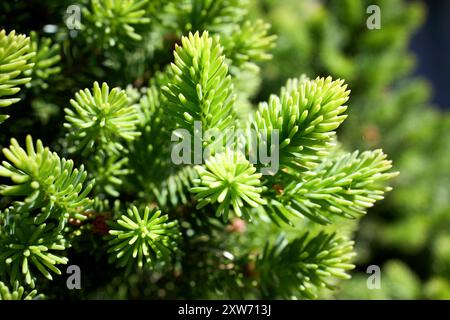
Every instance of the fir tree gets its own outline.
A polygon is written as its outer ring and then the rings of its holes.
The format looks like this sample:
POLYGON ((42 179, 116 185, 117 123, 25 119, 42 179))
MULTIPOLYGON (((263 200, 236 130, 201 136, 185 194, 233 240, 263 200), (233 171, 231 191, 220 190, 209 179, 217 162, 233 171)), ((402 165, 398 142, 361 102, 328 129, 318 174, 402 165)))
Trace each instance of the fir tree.
MULTIPOLYGON (((163 1, 81 0, 81 30, 70 30, 64 25, 61 14, 67 7, 65 2, 41 1, 35 5, 46 13, 47 23, 58 24, 54 33, 30 21, 32 14, 16 2, 0 5, 5 15, 20 17, 15 24, 6 18, 0 37, 0 98, 11 117, 2 124, 3 161, 1 165, 0 265, 1 295, 7 298, 33 298, 40 291, 50 298, 72 296, 79 298, 316 298, 333 289, 340 279, 349 279, 354 253, 349 228, 391 189, 387 182, 396 175, 382 150, 348 152, 337 143, 336 131, 345 120, 350 93, 344 80, 310 74, 311 78, 298 74, 253 110, 251 97, 256 93, 261 74, 260 63, 270 58, 276 39, 267 23, 251 17, 246 0, 163 1), (173 137, 178 131, 196 135, 196 122, 205 130, 223 131, 240 129, 244 134, 229 143, 221 143, 207 136, 201 136, 200 145, 212 151, 202 163, 176 164, 171 158, 173 137), (70 264, 79 265, 83 272, 83 291, 70 291, 65 288, 62 270, 70 264), (248 160, 255 150, 252 140, 279 156, 279 168, 271 168, 268 162, 248 160)), ((192 151, 186 155, 191 159, 198 155, 192 151)))
POLYGON ((280 38, 280 45, 273 50, 274 58, 263 70, 262 96, 266 96, 279 84, 299 70, 308 73, 346 78, 353 91, 349 103, 349 117, 339 133, 340 141, 348 148, 383 148, 393 159, 401 175, 393 180, 394 191, 361 222, 357 239, 358 265, 361 273, 345 284, 341 297, 350 298, 399 298, 406 299, 450 297, 448 233, 450 205, 449 180, 450 173, 449 146, 450 115, 429 105, 430 88, 425 81, 411 75, 414 68, 414 56, 409 52, 408 45, 414 32, 424 19, 424 8, 420 2, 392 1, 286 1, 282 3, 268 0, 254 4, 271 23, 280 38), (375 261, 382 264, 383 290, 368 290, 366 285, 367 275, 365 269, 375 261), (368 30, 366 24, 369 14, 365 13, 369 5, 378 5, 381 13, 381 29, 368 30))

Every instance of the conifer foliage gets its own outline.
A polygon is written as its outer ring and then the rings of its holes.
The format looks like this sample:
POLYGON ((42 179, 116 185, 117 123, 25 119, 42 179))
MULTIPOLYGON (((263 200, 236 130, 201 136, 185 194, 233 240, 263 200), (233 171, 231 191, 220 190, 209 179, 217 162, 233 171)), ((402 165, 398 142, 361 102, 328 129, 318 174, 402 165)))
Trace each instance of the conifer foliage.
MULTIPOLYGON (((347 279, 352 268, 353 242, 344 227, 350 219, 358 219, 389 190, 388 180, 396 175, 382 150, 349 153, 338 145, 335 131, 345 119, 350 92, 342 79, 301 77, 290 79, 280 92, 253 109, 251 98, 257 88, 260 76, 259 62, 270 58, 276 42, 268 24, 250 17, 246 1, 120 1, 82 0, 81 30, 74 36, 62 23, 56 33, 42 37, 40 30, 29 30, 27 24, 5 25, 0 35, 0 104, 18 110, 2 126, 2 144, 9 140, 11 145, 3 148, 3 161, 0 167, 1 188, 0 229, 0 298, 42 298, 34 289, 49 297, 69 295, 68 290, 52 285, 56 276, 61 277, 66 265, 80 265, 84 288, 77 293, 80 298, 104 297, 118 298, 150 298, 166 297, 179 298, 317 298, 326 290, 332 290, 340 279, 347 279), (193 135, 197 134, 197 122, 205 132, 210 129, 220 132, 241 129, 242 136, 223 144, 207 135, 200 135, 200 146, 212 152, 199 162, 180 162, 173 159, 173 138, 180 129, 193 135), (44 106, 57 106, 51 123, 42 123, 38 115, 22 127, 23 114, 37 99, 41 102, 38 114, 46 113, 44 106), (269 167, 270 163, 248 159, 255 151, 254 139, 257 146, 265 146, 274 161, 279 155, 279 168, 269 167), (51 125, 54 135, 45 135, 46 144, 36 138, 51 125), (34 46, 27 35, 15 33, 14 28, 33 35, 34 46), (15 134, 27 135, 23 147, 15 134), (31 61, 36 63, 30 77, 24 73, 34 66, 31 61)), ((43 1, 50 18, 60 21, 58 5, 43 1)), ((26 17, 29 12, 7 6, 6 11, 26 17)), ((198 154, 193 150, 182 155, 194 160, 198 154)))
POLYGON ((272 50, 274 58, 263 67, 262 96, 268 96, 290 77, 296 75, 296 70, 302 70, 308 74, 324 74, 345 79, 352 91, 347 119, 339 131, 339 141, 349 149, 357 148, 362 150, 383 148, 401 173, 393 182, 394 191, 365 218, 358 229, 356 265, 361 272, 353 274, 353 278, 345 283, 335 296, 344 298, 409 299, 450 299, 450 251, 448 246, 450 218, 450 134, 450 113, 430 104, 431 88, 428 82, 416 75, 423 73, 423 63, 418 73, 413 71, 420 60, 413 55, 411 43, 416 32, 421 32, 416 41, 427 35, 428 24, 433 22, 435 12, 426 10, 427 4, 422 1, 390 0, 329 0, 325 1, 307 0, 302 1, 292 0, 279 1, 263 0, 253 2, 253 9, 261 13, 279 36, 280 45, 272 50), (382 290, 368 290, 366 268, 374 264, 379 265, 383 275, 382 290), (370 10, 364 11, 371 6, 378 6, 380 29, 368 29, 367 22, 373 16, 370 10), (422 31, 417 29, 428 20, 422 31))
MULTIPOLYGON (((24 84, 31 80, 29 77, 24 77, 25 72, 33 67, 33 65, 30 61, 35 54, 35 52, 30 50, 30 39, 24 35, 16 35, 16 31, 11 31, 7 34, 5 30, 0 30, 0 41, 1 45, 0 54, 1 77, 0 78, 0 97, 10 96, 16 94, 20 89, 19 85, 24 84)), ((0 103, 0 107, 6 107, 20 100, 18 98, 1 98, 0 103)))

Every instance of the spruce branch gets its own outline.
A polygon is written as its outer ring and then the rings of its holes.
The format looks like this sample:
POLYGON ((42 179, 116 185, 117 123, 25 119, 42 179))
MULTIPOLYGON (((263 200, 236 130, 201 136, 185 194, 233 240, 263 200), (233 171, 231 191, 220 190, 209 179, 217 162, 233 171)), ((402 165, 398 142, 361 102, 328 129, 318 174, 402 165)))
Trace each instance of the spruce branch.
POLYGON ((65 108, 66 118, 67 122, 63 125, 68 129, 68 139, 74 142, 74 145, 68 149, 72 152, 80 151, 84 154, 91 151, 92 148, 98 147, 102 150, 107 150, 117 154, 125 150, 122 140, 131 141, 141 134, 135 129, 139 121, 138 113, 134 105, 129 105, 127 96, 125 91, 117 88, 110 90, 107 84, 103 83, 101 89, 98 82, 94 82, 92 92, 87 89, 81 90, 75 94, 75 99, 70 100, 73 109, 65 108))
POLYGON ((78 212, 89 205, 90 201, 87 196, 93 186, 93 182, 85 183, 87 174, 82 165, 80 169, 74 168, 74 161, 61 158, 55 153, 43 146, 42 141, 37 140, 35 147, 30 135, 26 137, 26 149, 22 148, 15 139, 11 139, 11 144, 9 148, 4 148, 3 153, 8 161, 3 161, 0 167, 0 176, 10 178, 13 184, 0 186, 0 194, 7 196, 20 197, 22 205, 30 210, 40 209, 35 218, 35 223, 41 223, 50 218, 57 218, 62 225, 69 216, 81 219, 85 217, 78 212))
POLYGON ((49 280, 53 279, 51 272, 60 275, 61 272, 56 265, 61 264, 67 264, 68 259, 58 253, 66 249, 69 245, 64 238, 59 229, 52 223, 48 224, 44 223, 39 224, 35 224, 34 219, 27 217, 27 209, 19 206, 15 206, 6 210, 5 215, 8 221, 0 235, 0 270, 8 275, 12 284, 16 281, 23 281, 34 289, 36 278, 36 271, 49 280))
POLYGON ((322 232, 312 237, 307 231, 305 234, 289 242, 284 237, 280 237, 272 246, 268 242, 263 251, 258 257, 255 264, 256 268, 255 272, 259 275, 261 289, 266 297, 278 297, 287 298, 302 297, 310 299, 317 298, 318 289, 323 288, 333 289, 332 278, 349 279, 348 271, 355 267, 351 262, 354 255, 353 248, 353 242, 339 237, 335 234, 329 234, 322 232))
POLYGON ((392 167, 392 163, 381 150, 348 153, 325 161, 298 181, 294 181, 285 187, 282 193, 270 201, 267 212, 275 220, 280 217, 283 221, 290 221, 292 217, 306 217, 319 224, 330 224, 334 215, 350 219, 355 219, 365 214, 368 208, 372 207, 376 201, 382 200, 384 193, 390 191, 391 187, 386 186, 386 181, 396 176, 399 172, 388 172, 392 167))
POLYGON ((247 208, 257 207, 267 203, 261 197, 261 193, 264 189, 261 185, 261 173, 255 173, 256 168, 240 153, 227 150, 223 153, 218 154, 207 159, 204 166, 197 166, 196 168, 200 178, 193 181, 198 185, 190 190, 196 194, 196 198, 200 201, 195 208, 199 209, 210 203, 212 204, 219 203, 216 213, 217 216, 222 216, 225 222, 228 220, 230 207, 232 207, 235 214, 240 218, 244 213, 248 217, 247 208))
MULTIPOLYGON (((268 52, 274 45, 276 36, 272 35, 267 35, 270 25, 259 19, 252 21, 249 18, 248 0, 189 0, 187 1, 178 1, 170 3, 166 6, 167 16, 176 16, 175 23, 170 18, 166 19, 162 19, 162 23, 168 23, 167 29, 175 29, 178 34, 186 34, 189 32, 200 32, 207 31, 212 35, 219 35, 221 39, 221 43, 224 48, 227 63, 230 67, 230 73, 237 77, 243 71, 254 71, 259 69, 255 63, 272 58, 268 52)), ((257 75, 253 75, 252 81, 258 81, 257 75)))
POLYGON ((86 27, 87 31, 93 42, 99 42, 106 50, 110 47, 116 47, 123 48, 125 43, 129 42, 129 39, 132 43, 142 40, 142 35, 135 29, 142 25, 146 25, 150 23, 150 19, 147 12, 148 0, 129 0, 125 1, 119 0, 90 0, 90 8, 86 7, 83 8, 83 17, 87 20, 86 27))
POLYGON ((16 281, 14 285, 12 290, 10 290, 7 285, 0 281, 0 300, 38 300, 44 298, 43 294, 38 294, 36 289, 31 291, 32 292, 26 293, 24 287, 20 286, 18 281, 16 281))
POLYGON ((252 21, 247 20, 241 25, 235 25, 233 32, 221 38, 221 42, 224 47, 225 57, 231 61, 230 65, 239 69, 250 63, 254 66, 256 62, 272 59, 272 55, 268 52, 275 46, 276 35, 267 35, 271 25, 261 20, 252 21))
POLYGON ((26 71, 31 69, 34 65, 31 61, 35 53, 30 47, 30 39, 24 35, 18 34, 17 36, 14 30, 7 34, 5 30, 1 29, 0 32, 0 107, 5 107, 17 102, 21 99, 19 98, 2 98, 2 97, 14 95, 21 90, 19 86, 25 84, 31 80, 31 78, 25 76, 26 71))
POLYGON ((121 188, 125 179, 132 172, 127 166, 129 159, 126 157, 115 155, 116 154, 110 155, 100 151, 95 155, 94 155, 88 163, 88 172, 95 172, 95 181, 94 190, 96 194, 106 194, 115 197, 119 197, 121 188))
POLYGON ((48 87, 47 81, 52 77, 60 73, 61 67, 58 65, 61 59, 59 52, 61 46, 57 43, 52 43, 51 39, 47 38, 43 38, 39 39, 38 34, 34 31, 30 33, 30 50, 37 53, 31 58, 31 62, 34 64, 33 68, 25 71, 25 75, 30 76, 33 80, 25 85, 31 87, 39 87, 43 89, 49 88, 48 87))
POLYGON ((163 205, 171 205, 175 207, 179 206, 181 204, 187 204, 191 199, 188 192, 193 185, 195 180, 198 176, 197 172, 194 167, 190 166, 186 166, 182 168, 171 173, 158 185, 154 186, 151 190, 155 196, 158 204, 163 205))
POLYGON ((138 185, 147 192, 150 191, 148 187, 156 182, 159 183, 169 174, 170 156, 170 148, 166 142, 170 140, 170 136, 166 121, 165 111, 161 101, 160 87, 155 84, 148 88, 146 92, 139 101, 137 110, 138 110, 140 122, 137 128, 141 134, 139 138, 132 141, 129 145, 130 154, 129 157, 130 167, 136 172, 142 173, 134 176, 138 185))
MULTIPOLYGON (((298 78, 289 80, 279 95, 273 95, 253 113, 251 98, 260 84, 258 62, 268 59, 276 37, 269 34, 269 25, 261 20, 250 21, 247 0, 85 0, 83 12, 83 31, 76 35, 59 30, 57 37, 72 54, 62 61, 58 54, 59 46, 33 32, 30 37, 0 34, 0 97, 14 95, 32 74, 31 88, 47 89, 48 94, 30 97, 34 105, 62 93, 63 99, 73 83, 91 83, 106 76, 126 90, 94 82, 93 88, 77 92, 65 112, 66 136, 58 140, 61 154, 78 153, 87 170, 61 157, 28 136, 23 149, 14 138, 4 152, 6 159, 0 166, 1 187, 0 236, 0 280, 10 281, 11 292, 0 281, 0 297, 31 298, 17 285, 34 288, 41 280, 52 279, 69 260, 96 256, 95 262, 113 264, 126 271, 116 278, 130 292, 138 286, 149 285, 141 297, 149 297, 155 292, 177 297, 316 298, 324 287, 331 289, 339 278, 348 278, 347 271, 352 269, 353 243, 343 236, 352 222, 341 218, 357 219, 390 189, 385 183, 397 174, 390 172, 392 164, 380 150, 344 154, 335 152, 335 131, 344 120, 349 92, 343 80, 298 78), (206 133, 210 129, 228 133, 230 129, 243 129, 245 135, 233 136, 230 146, 217 139, 202 137, 201 148, 214 147, 202 166, 178 165, 171 158, 171 133, 180 128, 195 136, 198 121, 206 133), (264 159, 254 164, 253 133, 258 147, 265 146, 274 154, 272 134, 278 130, 280 169, 266 176, 258 172, 269 168, 264 159), (74 82, 65 82, 54 89, 44 84, 58 73, 60 63, 64 70, 62 77, 74 76, 74 82), (282 229, 289 235, 273 243, 282 229), (303 223, 294 224, 294 219, 308 217, 303 223), (76 63, 85 67, 64 69, 76 63), (298 227, 287 229, 280 221, 298 227), (87 196, 94 187, 94 201, 87 196), (339 235, 324 230, 339 230, 339 235), (138 89, 126 84, 131 80, 138 89), (174 60, 170 63, 172 45, 174 60), (88 181, 95 176, 97 184, 88 181), (234 150, 244 145, 247 149, 234 150)), ((101 294, 110 294, 105 287, 98 284, 101 294)), ((10 98, 0 102, 12 104, 18 99, 10 98)), ((114 280, 105 272, 106 281, 114 280)))
POLYGON ((167 100, 167 110, 173 118, 174 126, 186 129, 192 133, 194 129, 194 121, 201 121, 203 131, 211 128, 222 130, 232 125, 232 121, 235 117, 233 110, 233 104, 235 99, 231 78, 228 74, 228 67, 224 60, 223 49, 220 45, 217 37, 211 38, 206 30, 201 35, 197 32, 181 39, 182 46, 177 45, 174 52, 175 62, 171 66, 168 85, 161 88, 167 100))
POLYGON ((176 18, 176 23, 180 32, 184 34, 188 32, 203 31, 208 30, 208 31, 221 34, 228 31, 233 26, 241 22, 247 13, 247 8, 248 0, 188 0, 186 1, 175 1, 171 3, 168 9, 170 14, 174 15, 176 18))
MULTIPOLYGON (((279 137, 279 148, 280 168, 286 168, 288 172, 293 174, 314 169, 328 153, 330 148, 335 144, 332 138, 335 134, 334 130, 342 123, 347 116, 343 114, 347 108, 344 104, 348 99, 349 92, 343 80, 333 80, 329 77, 312 80, 303 77, 299 79, 290 79, 281 90, 280 98, 274 94, 270 96, 268 103, 261 103, 254 119, 251 123, 251 127, 269 136, 274 129, 278 129, 279 137)), ((269 138, 268 146, 272 143, 269 138)))
POLYGON ((115 221, 111 223, 110 237, 109 244, 110 262, 115 262, 121 267, 125 267, 127 271, 131 271, 136 266, 141 269, 145 267, 152 267, 155 263, 168 257, 177 249, 177 239, 180 235, 177 221, 168 222, 169 218, 168 215, 162 215, 161 211, 147 207, 143 211, 143 215, 139 210, 134 206, 127 210, 127 215, 122 215, 115 221))
POLYGON ((130 176, 133 182, 131 187, 137 187, 137 191, 141 197, 147 201, 156 201, 162 207, 173 205, 175 207, 180 204, 184 204, 188 202, 188 190, 192 185, 192 181, 196 176, 196 171, 190 166, 180 167, 173 167, 170 156, 171 149, 167 141, 170 140, 169 129, 166 119, 165 111, 161 96, 159 83, 153 83, 140 100, 138 106, 141 121, 137 129, 141 132, 141 136, 137 139, 133 140, 129 147, 129 167, 135 172, 140 172, 139 176, 135 174, 130 176))

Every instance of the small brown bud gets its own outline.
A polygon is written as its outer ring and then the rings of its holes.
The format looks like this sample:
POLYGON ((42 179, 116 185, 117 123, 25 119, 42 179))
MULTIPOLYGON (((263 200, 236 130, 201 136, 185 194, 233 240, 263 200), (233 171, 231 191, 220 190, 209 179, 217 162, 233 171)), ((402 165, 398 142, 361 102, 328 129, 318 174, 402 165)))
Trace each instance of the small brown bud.
POLYGON ((237 218, 233 218, 235 219, 232 219, 231 224, 227 225, 226 230, 229 232, 245 233, 247 225, 245 221, 241 219, 237 218))
POLYGON ((281 195, 279 194, 283 194, 284 190, 284 187, 282 185, 278 184, 274 184, 272 187, 277 193, 277 194, 281 195))
POLYGON ((377 126, 373 125, 369 125, 364 128, 363 135, 363 139, 370 143, 374 145, 379 144, 381 136, 380 137, 380 132, 377 126))

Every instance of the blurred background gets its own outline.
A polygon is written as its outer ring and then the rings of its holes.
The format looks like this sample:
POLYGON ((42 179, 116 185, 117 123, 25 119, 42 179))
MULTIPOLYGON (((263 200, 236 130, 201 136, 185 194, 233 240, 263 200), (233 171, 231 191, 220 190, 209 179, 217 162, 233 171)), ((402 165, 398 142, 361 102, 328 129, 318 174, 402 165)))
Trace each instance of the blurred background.
POLYGON ((255 101, 264 99, 282 85, 286 79, 304 73, 311 77, 330 75, 346 79, 352 92, 349 102, 349 116, 339 134, 343 148, 382 149, 388 153, 400 175, 394 183, 394 190, 362 219, 356 235, 358 267, 351 280, 343 283, 333 298, 368 299, 450 299, 450 113, 450 1, 356 0, 331 0, 327 1, 309 0, 254 0, 255 15, 261 15, 272 24, 274 33, 278 34, 278 45, 274 51, 274 59, 264 65, 261 90, 255 101), (381 267, 381 289, 371 291, 367 287, 367 268, 370 264, 381 267), (369 30, 366 24, 369 15, 366 10, 369 5, 379 5, 382 28, 369 30))

